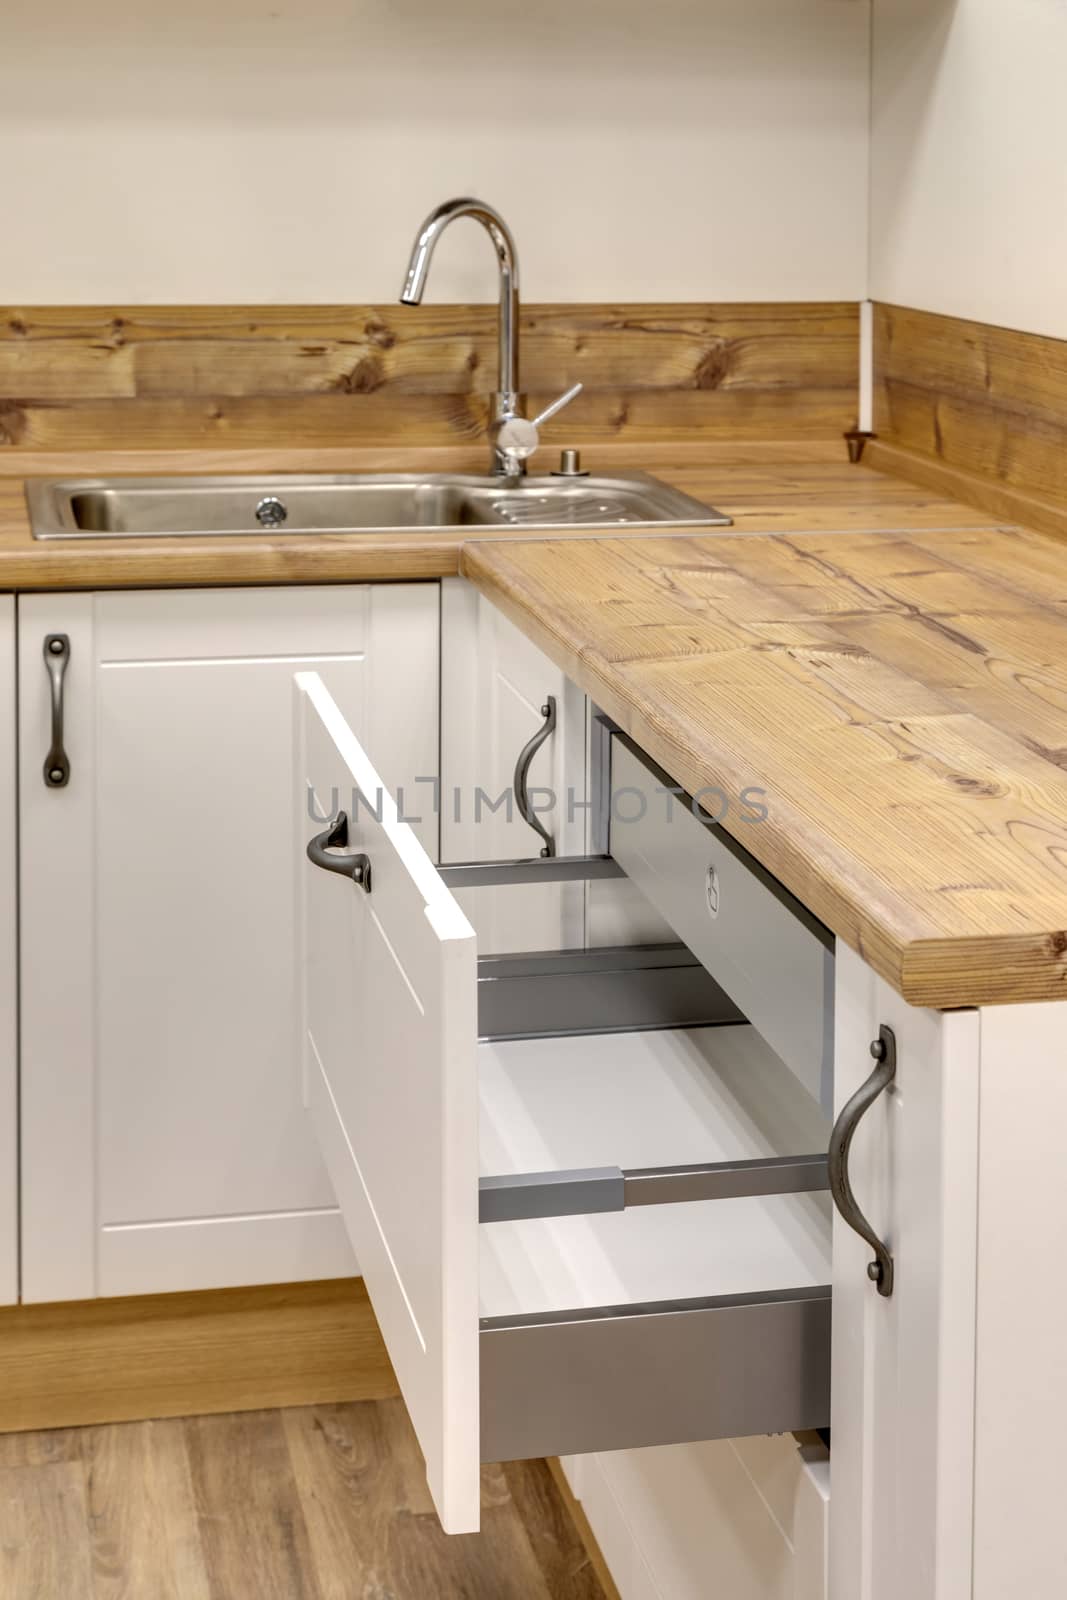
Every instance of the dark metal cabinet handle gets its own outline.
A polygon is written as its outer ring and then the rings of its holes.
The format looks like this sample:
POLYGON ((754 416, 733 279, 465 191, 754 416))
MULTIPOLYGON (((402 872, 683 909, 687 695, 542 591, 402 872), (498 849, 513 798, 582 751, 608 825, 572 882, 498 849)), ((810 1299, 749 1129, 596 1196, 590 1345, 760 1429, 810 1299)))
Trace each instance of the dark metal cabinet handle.
POLYGON ((850 1147, 862 1117, 895 1078, 897 1061, 896 1040, 891 1028, 882 1024, 878 1038, 870 1044, 871 1053, 878 1064, 867 1080, 843 1107, 832 1132, 828 1156, 830 1186, 833 1199, 843 1220, 870 1245, 877 1259, 868 1264, 868 1275, 883 1297, 892 1296, 894 1283, 894 1262, 889 1250, 873 1229, 857 1203, 850 1181, 848 1167, 850 1147))
POLYGON ((70 776, 70 764, 64 748, 64 685, 66 669, 70 659, 70 643, 68 634, 57 633, 44 636, 43 653, 50 684, 51 710, 51 743, 43 767, 44 780, 47 787, 58 788, 66 786, 70 776))
POLYGON ((348 819, 345 811, 340 811, 328 828, 310 840, 306 848, 307 857, 313 864, 327 871, 337 873, 351 879, 367 893, 371 893, 371 865, 369 857, 364 853, 348 855, 332 855, 327 853, 328 849, 346 846, 348 842, 348 819))
POLYGON ((513 787, 516 804, 523 821, 541 837, 544 843, 540 853, 542 857, 554 857, 556 853, 555 843, 551 834, 531 807, 527 786, 529 769, 537 752, 556 728, 557 718, 555 697, 549 695, 541 709, 543 723, 519 754, 513 777, 513 787))

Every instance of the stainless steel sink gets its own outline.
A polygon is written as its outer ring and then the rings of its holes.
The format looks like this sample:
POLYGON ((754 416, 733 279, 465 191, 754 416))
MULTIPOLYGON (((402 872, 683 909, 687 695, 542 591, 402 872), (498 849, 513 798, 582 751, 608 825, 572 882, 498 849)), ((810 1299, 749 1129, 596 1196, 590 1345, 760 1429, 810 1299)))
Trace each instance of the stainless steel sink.
POLYGON ((35 539, 255 535, 273 531, 300 534, 435 532, 467 527, 551 530, 579 527, 643 527, 728 525, 731 519, 648 475, 634 474, 600 477, 530 476, 512 486, 493 478, 443 474, 389 474, 385 475, 243 476, 38 480, 27 484, 27 499, 35 539))

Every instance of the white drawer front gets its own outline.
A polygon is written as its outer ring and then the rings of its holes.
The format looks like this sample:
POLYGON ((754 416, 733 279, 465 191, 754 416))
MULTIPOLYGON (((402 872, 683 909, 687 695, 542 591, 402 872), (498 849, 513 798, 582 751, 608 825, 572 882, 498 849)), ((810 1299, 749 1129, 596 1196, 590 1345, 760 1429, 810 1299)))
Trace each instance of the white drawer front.
POLYGON ((833 948, 823 930, 765 879, 720 833, 698 818, 687 801, 664 792, 665 778, 645 764, 621 738, 612 738, 611 787, 614 798, 610 834, 611 854, 828 1114, 832 1111, 833 948))
POLYGON ((430 1489, 443 1525, 450 1532, 475 1531, 479 1520, 476 965, 474 933, 435 871, 316 673, 296 676, 297 905, 306 1097, 341 1209, 426 1460, 430 1489), (303 845, 340 808, 350 817, 348 853, 365 852, 372 862, 372 892, 367 894, 349 878, 309 865, 303 845))

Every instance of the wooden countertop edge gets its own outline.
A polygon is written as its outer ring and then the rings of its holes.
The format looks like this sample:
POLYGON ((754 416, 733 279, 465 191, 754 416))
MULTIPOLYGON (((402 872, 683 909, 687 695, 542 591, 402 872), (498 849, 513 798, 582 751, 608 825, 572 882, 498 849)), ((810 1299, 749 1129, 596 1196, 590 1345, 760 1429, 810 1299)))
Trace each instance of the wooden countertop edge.
MULTIPOLYGON (((778 799, 765 823, 727 830, 835 934, 854 950, 910 1004, 938 1010, 1067 998, 1067 935, 1060 930, 1002 937, 940 937, 919 923, 906 900, 883 893, 879 918, 864 915, 862 885, 849 883, 840 863, 833 865, 834 850, 812 831, 809 819, 788 811, 788 797, 778 799)), ((685 737, 656 722, 594 650, 553 629, 513 582, 493 568, 493 548, 468 546, 461 552, 460 571, 689 793, 706 785, 736 792, 753 781, 753 775, 732 770, 728 751, 714 771, 696 759, 685 737)))
POLYGON ((91 550, 78 540, 25 550, 0 550, 0 591, 55 590, 70 591, 102 588, 242 586, 286 583, 309 584, 431 579, 458 574, 460 541, 452 534, 413 540, 345 535, 315 537, 272 543, 242 535, 238 540, 168 539, 149 540, 93 540, 91 550))
MULTIPOLYGON (((462 528, 452 531, 382 536, 378 534, 290 535, 272 539, 243 534, 223 538, 169 537, 40 541, 31 548, 13 550, 0 547, 0 592, 63 591, 141 587, 159 588, 232 587, 436 579, 460 574, 461 551, 466 545, 526 542, 533 536, 527 528, 462 528)), ((625 531, 610 527, 549 530, 535 537, 565 542, 609 537, 626 539, 698 537, 707 530, 695 525, 625 531)))
POLYGON ((1067 934, 1060 929, 1044 933, 999 937, 960 939, 919 938, 902 948, 900 979, 883 974, 910 1004, 941 1010, 1067 999, 1067 934))

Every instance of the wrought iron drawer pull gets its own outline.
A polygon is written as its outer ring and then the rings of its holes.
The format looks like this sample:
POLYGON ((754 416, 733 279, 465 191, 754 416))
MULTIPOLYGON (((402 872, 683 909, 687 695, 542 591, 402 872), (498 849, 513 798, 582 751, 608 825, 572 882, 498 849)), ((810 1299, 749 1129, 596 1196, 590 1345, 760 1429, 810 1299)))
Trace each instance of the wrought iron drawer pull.
POLYGON ((64 694, 65 674, 70 658, 70 637, 64 633, 46 634, 43 645, 43 654, 49 678, 51 707, 51 743, 43 765, 43 774, 46 787, 57 788, 66 786, 70 777, 70 764, 65 750, 64 735, 64 694))
POLYGON ((895 1035, 890 1027, 882 1024, 878 1037, 869 1047, 877 1064, 870 1076, 844 1106, 834 1126, 828 1152, 830 1187, 834 1202, 843 1220, 872 1247, 876 1259, 868 1264, 868 1275, 884 1298, 892 1295, 894 1283, 894 1261, 886 1245, 877 1235, 856 1201, 848 1171, 850 1146, 862 1117, 895 1079, 897 1060, 895 1035))
POLYGON ((544 722, 520 752, 514 772, 513 788, 516 804, 523 821, 540 836, 544 843, 540 853, 542 857, 554 857, 556 853, 555 841, 531 806, 527 787, 529 770, 535 755, 555 729, 557 721, 556 700, 554 696, 548 695, 540 711, 544 722))
POLYGON ((327 853, 330 849, 348 845, 348 819, 345 811, 340 811, 327 829, 310 840, 306 848, 307 857, 315 865, 327 871, 336 873, 351 879, 367 893, 371 893, 371 865, 369 857, 364 853, 348 855, 336 855, 327 853))

